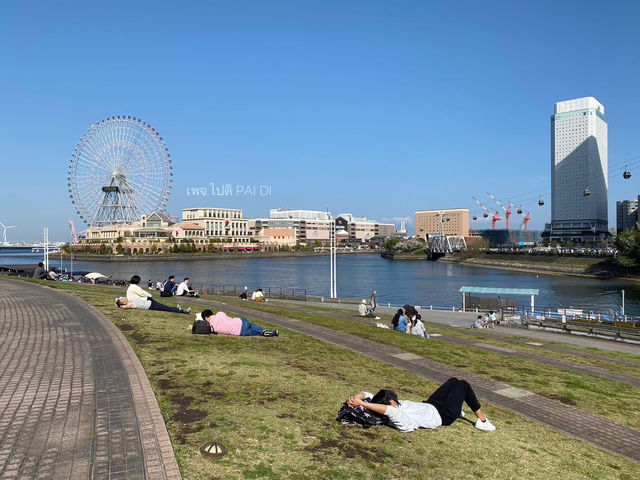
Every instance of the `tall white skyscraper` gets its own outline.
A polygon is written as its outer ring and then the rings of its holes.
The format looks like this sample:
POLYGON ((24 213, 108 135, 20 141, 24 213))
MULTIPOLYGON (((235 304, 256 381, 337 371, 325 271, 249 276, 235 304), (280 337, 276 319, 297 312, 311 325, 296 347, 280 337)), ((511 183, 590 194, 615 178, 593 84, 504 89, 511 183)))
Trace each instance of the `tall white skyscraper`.
POLYGON ((551 118, 551 204, 552 215, 551 223, 546 226, 544 235, 552 241, 590 242, 608 236, 608 127, 603 105, 592 96, 555 103, 554 114, 551 118))

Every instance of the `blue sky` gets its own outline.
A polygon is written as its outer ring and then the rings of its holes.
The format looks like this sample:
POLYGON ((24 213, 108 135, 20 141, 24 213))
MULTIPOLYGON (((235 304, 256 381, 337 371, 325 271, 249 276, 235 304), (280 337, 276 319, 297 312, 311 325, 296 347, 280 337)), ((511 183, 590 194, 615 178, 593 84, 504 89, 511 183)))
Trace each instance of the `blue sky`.
MULTIPOLYGON (((175 182, 168 209, 175 216, 184 208, 198 205, 243 208, 246 217, 267 216, 269 208, 283 207, 345 211, 375 219, 411 219, 419 209, 468 207, 477 212, 471 197, 477 195, 494 211, 487 190, 503 200, 520 201, 533 217, 531 225, 541 229, 550 216, 550 119, 555 101, 592 95, 605 105, 609 126, 609 157, 614 169, 640 153, 639 3, 633 2, 559 1, 548 2, 308 1, 253 1, 223 2, 4 2, 0 19, 0 138, 3 178, 0 194, 0 222, 20 226, 9 233, 9 241, 41 239, 42 226, 49 226, 51 239, 68 240, 67 219, 78 221, 66 190, 66 171, 75 144, 92 123, 115 114, 139 115, 160 130, 174 159, 175 182), (235 195, 223 198, 187 196, 188 188, 210 184, 270 185, 270 196, 235 195), (536 206, 540 193, 547 201, 544 208, 536 206)), ((615 227, 615 200, 637 197, 640 165, 637 158, 633 178, 625 183, 620 174, 610 175, 609 224, 615 227)))

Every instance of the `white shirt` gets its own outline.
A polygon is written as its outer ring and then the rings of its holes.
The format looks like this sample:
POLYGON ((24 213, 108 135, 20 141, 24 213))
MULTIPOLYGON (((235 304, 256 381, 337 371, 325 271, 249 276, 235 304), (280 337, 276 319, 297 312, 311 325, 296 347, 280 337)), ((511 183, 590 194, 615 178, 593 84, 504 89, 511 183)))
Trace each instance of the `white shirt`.
POLYGON ((151 300, 147 299, 137 298, 135 298, 130 300, 135 306, 136 309, 148 310, 150 308, 151 304, 151 300))
POLYGON ((126 294, 126 298, 131 301, 138 299, 142 299, 146 300, 152 296, 149 292, 144 290, 136 284, 130 284, 127 290, 126 294))
POLYGON ((190 290, 190 285, 183 281, 178 286, 176 292, 176 296, 180 296, 186 294, 188 294, 190 290))
POLYGON ((367 313, 367 307, 365 304, 361 303, 358 308, 360 317, 361 316, 365 316, 367 313))
POLYGON ((414 335, 422 336, 422 337, 426 336, 426 331, 424 327, 424 325, 421 321, 421 320, 417 319, 416 322, 415 326, 412 326, 411 330, 411 334, 414 335))
MULTIPOLYGON (((442 420, 435 406, 428 403, 420 402, 416 402, 403 400, 398 407, 387 406, 386 414, 395 428, 402 432, 410 432, 420 428, 433 429, 440 427, 442 424, 442 420)), ((367 397, 373 397, 370 393, 364 392, 367 397)))
POLYGON ((258 298, 262 298, 264 296, 262 292, 260 291, 254 291, 252 295, 252 300, 256 300, 258 298))

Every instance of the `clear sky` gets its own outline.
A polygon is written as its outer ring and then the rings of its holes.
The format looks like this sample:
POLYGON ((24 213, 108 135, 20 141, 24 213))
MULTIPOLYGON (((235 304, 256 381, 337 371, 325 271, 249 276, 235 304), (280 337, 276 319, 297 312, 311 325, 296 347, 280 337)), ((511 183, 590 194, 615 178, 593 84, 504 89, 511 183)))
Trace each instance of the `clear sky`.
POLYGON ((9 241, 42 239, 42 226, 50 227, 50 239, 68 240, 67 220, 78 221, 67 194, 66 172, 74 145, 91 124, 114 114, 137 115, 159 129, 175 161, 175 183, 168 207, 173 216, 191 206, 242 207, 246 217, 267 216, 269 208, 286 207, 347 212, 379 220, 406 219, 412 223, 416 209, 467 207, 478 212, 471 198, 475 194, 494 211, 487 190, 503 200, 521 201, 532 216, 531 226, 541 229, 550 218, 550 119, 555 101, 594 95, 605 107, 609 123, 610 193, 609 223, 615 227, 615 200, 636 198, 640 169, 640 3, 631 1, 455 1, 202 1, 149 1, 67 2, 3 2, 0 23, 0 142, 1 148, 0 222, 19 226, 9 232, 9 241), (270 185, 270 196, 194 197, 186 195, 189 188, 210 184, 270 185), (620 171, 629 158, 636 157, 632 179, 623 182, 620 171), (547 200, 544 208, 536 206, 539 194, 547 200))

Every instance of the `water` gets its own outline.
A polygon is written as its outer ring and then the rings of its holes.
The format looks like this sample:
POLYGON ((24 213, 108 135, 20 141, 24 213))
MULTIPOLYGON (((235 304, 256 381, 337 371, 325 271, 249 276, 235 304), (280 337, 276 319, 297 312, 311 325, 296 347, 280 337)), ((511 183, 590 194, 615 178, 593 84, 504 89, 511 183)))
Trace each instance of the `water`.
MULTIPOLYGON (((376 288, 379 303, 433 305, 437 307, 461 306, 460 286, 477 286, 511 288, 536 288, 540 291, 535 304, 540 307, 567 308, 571 307, 602 311, 608 309, 621 310, 621 289, 625 290, 626 315, 640 316, 640 284, 618 281, 524 273, 481 268, 426 261, 389 261, 374 255, 343 255, 338 257, 338 296, 349 298, 369 298, 372 290, 376 288)), ((96 271, 115 278, 127 279, 134 274, 140 275, 145 283, 150 277, 154 282, 173 274, 179 279, 189 275, 196 286, 202 283, 218 285, 246 285, 250 287, 292 287, 305 289, 309 295, 329 296, 329 257, 248 258, 159 262, 106 262, 74 261, 74 271, 96 271)), ((43 254, 32 254, 30 250, 18 253, 0 248, 0 264, 34 264, 41 260, 43 254)), ((60 258, 52 255, 49 262, 53 266, 60 267, 60 258)), ((519 302, 529 304, 529 297, 520 297, 519 302)), ((69 270, 69 260, 63 260, 62 267, 69 270)))

